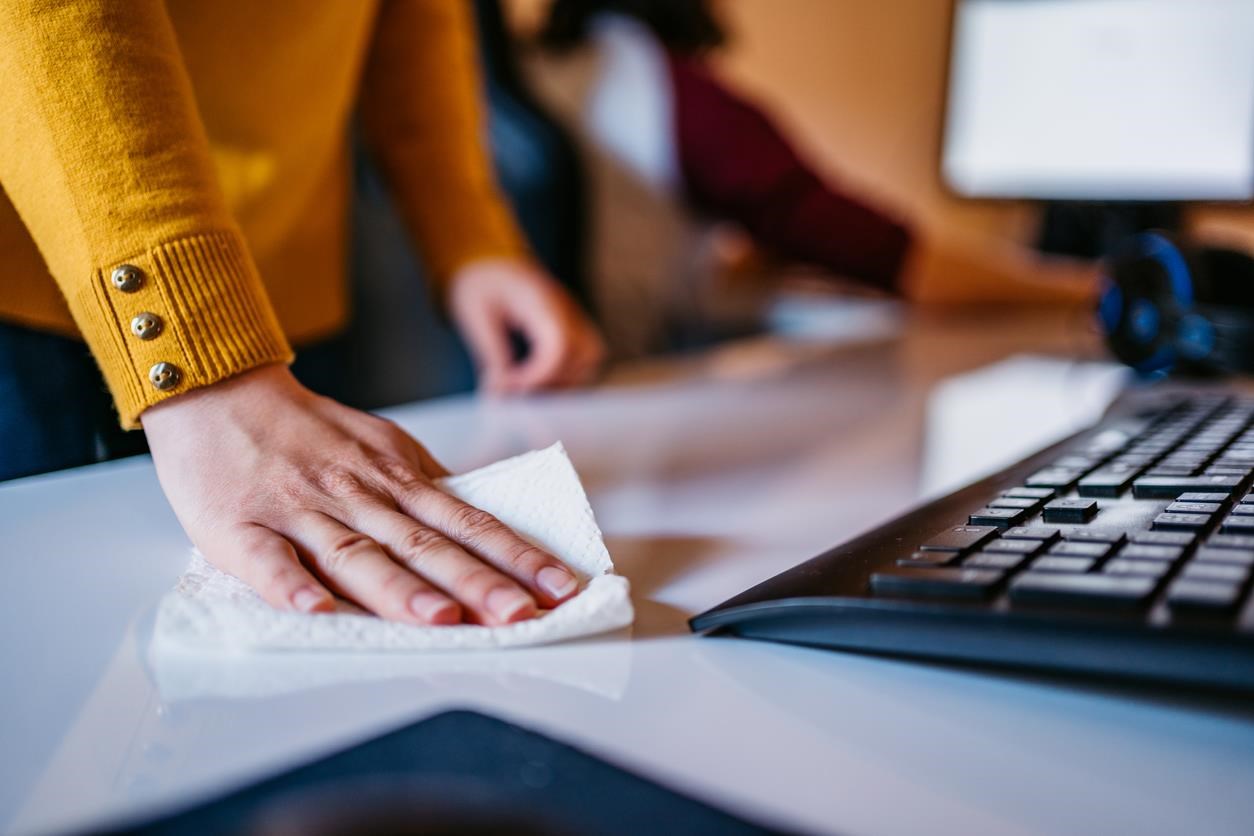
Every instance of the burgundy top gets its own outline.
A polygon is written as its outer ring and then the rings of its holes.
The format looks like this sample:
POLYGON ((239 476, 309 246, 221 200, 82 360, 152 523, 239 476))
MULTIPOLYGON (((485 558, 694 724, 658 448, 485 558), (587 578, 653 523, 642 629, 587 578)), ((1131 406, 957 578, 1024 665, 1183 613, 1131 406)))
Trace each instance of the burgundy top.
POLYGON ((739 222, 760 244, 783 257, 809 263, 886 290, 896 290, 897 279, 911 239, 908 228, 873 207, 828 185, 801 159, 782 134, 760 110, 717 81, 698 60, 671 54, 668 61, 674 90, 679 164, 688 194, 698 209, 739 222))

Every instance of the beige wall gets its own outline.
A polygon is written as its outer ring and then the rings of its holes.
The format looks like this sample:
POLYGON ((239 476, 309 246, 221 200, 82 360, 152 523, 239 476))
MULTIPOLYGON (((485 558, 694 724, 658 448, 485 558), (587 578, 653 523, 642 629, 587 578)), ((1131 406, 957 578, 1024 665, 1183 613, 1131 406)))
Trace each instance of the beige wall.
MULTIPOLYGON (((1029 240, 1033 234, 1034 210, 1026 205, 962 200, 947 194, 937 174, 943 104, 951 0, 722 0, 720 5, 735 41, 717 60, 726 77, 767 107, 817 166, 840 180, 905 209, 910 215, 942 229, 954 225, 1029 240)), ((1233 238, 1254 250, 1254 207, 1200 207, 1192 213, 1199 231, 1209 237, 1233 238)), ((512 16, 522 30, 532 25, 546 4, 543 0, 508 0, 512 16)))

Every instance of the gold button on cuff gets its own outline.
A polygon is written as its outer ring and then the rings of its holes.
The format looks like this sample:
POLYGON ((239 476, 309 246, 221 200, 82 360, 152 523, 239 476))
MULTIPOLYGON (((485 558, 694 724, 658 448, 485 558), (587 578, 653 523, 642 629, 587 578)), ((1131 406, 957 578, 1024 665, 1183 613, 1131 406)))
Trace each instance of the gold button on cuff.
POLYGON ((176 366, 165 361, 152 366, 149 372, 149 380, 158 391, 168 391, 178 386, 182 378, 182 371, 176 366))
POLYGON ((111 282, 117 290, 128 293, 137 291, 143 285, 144 274, 138 267, 124 263, 113 270, 111 276, 111 282))
POLYGON ((141 340, 151 340, 158 336, 163 329, 163 322, 160 317, 149 312, 143 312, 133 317, 130 324, 131 332, 141 340))

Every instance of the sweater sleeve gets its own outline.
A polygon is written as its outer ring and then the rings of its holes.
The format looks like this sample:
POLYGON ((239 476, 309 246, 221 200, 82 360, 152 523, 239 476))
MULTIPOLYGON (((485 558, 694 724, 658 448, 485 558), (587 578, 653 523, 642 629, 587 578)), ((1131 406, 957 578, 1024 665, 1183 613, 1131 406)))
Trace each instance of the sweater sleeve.
POLYGON ((362 128, 408 224, 436 281, 442 285, 459 267, 478 258, 523 256, 529 251, 497 187, 485 149, 471 3, 436 0, 385 0, 379 15, 365 71, 360 102, 362 128))
POLYGON ((782 256, 818 265, 836 274, 887 290, 895 290, 911 237, 906 226, 868 204, 825 183, 794 150, 784 136, 758 108, 722 85, 692 59, 672 55, 669 62, 673 87, 679 163, 686 190, 696 207, 740 223, 758 242, 782 256))
POLYGON ((172 26, 161 0, 37 0, 0 0, 0 181, 36 243, 109 385, 124 426, 135 427, 143 410, 164 399, 265 363, 287 361, 291 354, 244 242, 225 205, 172 26))

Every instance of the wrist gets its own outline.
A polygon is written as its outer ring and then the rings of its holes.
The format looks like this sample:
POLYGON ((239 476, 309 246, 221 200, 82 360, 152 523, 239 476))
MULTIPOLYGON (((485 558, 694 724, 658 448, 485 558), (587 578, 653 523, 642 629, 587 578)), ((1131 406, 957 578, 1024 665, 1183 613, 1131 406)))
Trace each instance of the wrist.
POLYGON ((269 363, 249 369, 239 374, 167 399, 145 410, 140 416, 141 425, 149 436, 164 434, 165 428, 176 426, 183 427, 190 421, 202 421, 208 416, 219 413, 233 416, 245 405, 250 412, 255 412, 259 405, 278 397, 289 397, 305 392, 285 364, 269 363))

